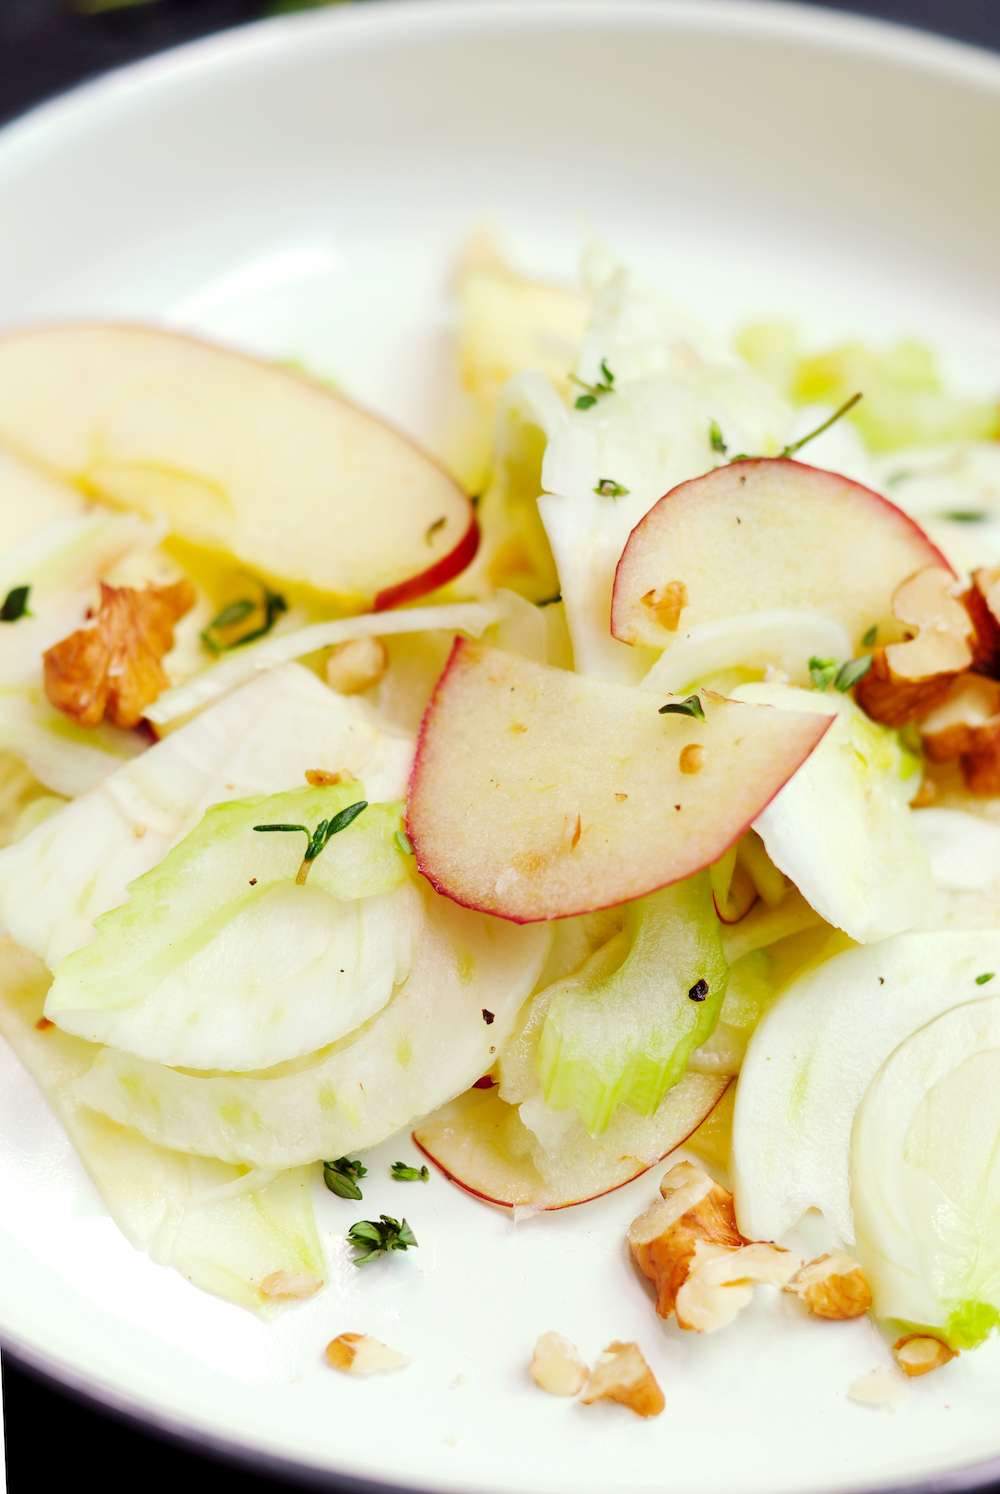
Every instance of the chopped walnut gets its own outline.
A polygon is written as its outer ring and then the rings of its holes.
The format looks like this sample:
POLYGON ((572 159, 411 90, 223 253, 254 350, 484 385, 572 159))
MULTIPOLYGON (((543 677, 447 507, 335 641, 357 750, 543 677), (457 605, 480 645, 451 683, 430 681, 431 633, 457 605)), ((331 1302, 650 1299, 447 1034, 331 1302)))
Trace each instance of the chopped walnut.
POLYGON ((95 620, 49 649, 43 656, 45 689, 49 701, 84 727, 97 727, 107 714, 115 726, 129 728, 138 725, 147 706, 157 699, 169 682, 160 660, 173 646, 173 626, 196 602, 196 591, 189 581, 183 580, 169 587, 150 585, 139 591, 129 587, 113 587, 101 582, 101 605, 95 620))
POLYGON ((368 636, 349 640, 335 647, 326 662, 325 671, 327 683, 338 692, 344 694, 359 693, 377 684, 383 677, 388 667, 388 653, 383 643, 377 638, 368 636))
POLYGON ((897 728, 926 714, 944 698, 955 676, 968 668, 972 661, 970 642, 975 631, 968 612, 953 592, 955 577, 943 567, 930 567, 915 574, 898 587, 891 602, 894 616, 909 629, 915 629, 915 636, 874 650, 872 666, 856 686, 856 699, 871 718, 897 728))
POLYGON ((321 769, 310 769, 305 772, 306 781, 309 785, 315 787, 335 786, 341 783, 348 783, 357 781, 349 771, 333 772, 321 769))
POLYGON ((552 1394, 563 1396, 573 1396, 578 1393, 588 1378, 588 1369, 575 1346, 566 1338, 556 1332, 548 1332, 541 1335, 536 1343, 530 1368, 533 1379, 544 1390, 552 1394))
POLYGON ((339 1335, 326 1346, 325 1357, 331 1366, 345 1373, 364 1375, 394 1370, 412 1362, 411 1357, 393 1349, 367 1334, 346 1332, 339 1335))
POLYGON ((973 653, 972 670, 996 678, 1000 677, 1000 567, 978 569, 972 575, 972 585, 960 598, 972 622, 974 633, 972 644, 973 653))
POLYGON ((689 1162, 681 1162, 667 1172, 660 1183, 662 1199, 634 1221, 627 1232, 634 1260, 657 1289, 656 1312, 663 1318, 669 1318, 699 1242, 733 1249, 746 1243, 736 1225, 732 1195, 718 1184, 702 1169, 689 1162))
POLYGON ((804 1266, 784 1286, 785 1291, 797 1294, 812 1314, 828 1319, 841 1320, 863 1316, 872 1307, 872 1296, 863 1270, 859 1263, 841 1250, 822 1255, 804 1266))
POLYGON ((734 1250, 697 1242, 689 1273, 677 1294, 676 1311, 680 1327, 701 1332, 713 1332, 731 1322, 751 1299, 754 1284, 760 1283, 784 1286, 801 1267, 800 1259, 791 1252, 766 1242, 748 1243, 734 1250))
POLYGON ((260 1284, 260 1291, 264 1296, 273 1297, 305 1298, 312 1295, 323 1287, 323 1280, 304 1274, 285 1271, 276 1271, 264 1278, 260 1284))
POLYGON ((681 751, 679 757, 679 768, 682 773, 692 775, 700 772, 705 760, 705 748, 699 744, 689 743, 681 751))
POLYGON ((893 1354, 898 1364, 905 1374, 911 1378, 924 1375, 944 1365, 957 1356, 958 1352, 934 1336, 912 1335, 900 1339, 893 1345, 893 1354))
POLYGON ((660 1414, 666 1408, 663 1393, 637 1345, 614 1340, 599 1357, 585 1384, 580 1396, 581 1403, 590 1404, 600 1399, 610 1399, 628 1407, 642 1417, 652 1417, 660 1414))
POLYGON ((965 785, 975 794, 992 795, 1000 793, 1000 683, 970 671, 955 681, 942 703, 920 724, 924 749, 933 761, 944 761, 959 756, 965 785))
POLYGON ((672 632, 677 630, 681 612, 688 602, 687 586, 680 580, 672 580, 660 588, 654 588, 643 595, 642 602, 665 629, 672 632))

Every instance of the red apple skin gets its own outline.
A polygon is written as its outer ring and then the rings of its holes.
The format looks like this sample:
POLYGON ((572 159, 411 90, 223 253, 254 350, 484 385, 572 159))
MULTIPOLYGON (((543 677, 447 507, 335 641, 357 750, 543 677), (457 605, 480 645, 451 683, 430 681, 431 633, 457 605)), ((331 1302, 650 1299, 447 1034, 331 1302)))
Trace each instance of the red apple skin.
MULTIPOLYGON (((665 753, 675 754, 690 736, 704 738, 706 727, 676 715, 660 716, 657 702, 668 697, 553 670, 458 637, 422 719, 409 787, 406 828, 420 872, 439 893, 462 906, 522 924, 561 918, 621 905, 696 874, 719 859, 735 844, 821 740, 834 717, 782 712, 780 728, 768 717, 768 744, 755 743, 756 759, 750 764, 747 745, 739 762, 723 753, 717 760, 726 766, 716 791, 692 792, 689 777, 677 793, 668 778, 644 785, 642 816, 630 832, 616 828, 617 842, 601 829, 586 854, 589 868, 568 867, 558 843, 565 818, 557 797, 564 787, 579 809, 577 783, 600 783, 601 812, 606 818, 611 795, 603 781, 609 753, 598 746, 593 759, 564 777, 546 806, 543 840, 526 846, 516 830, 510 853, 536 863, 520 887, 498 894, 490 859, 502 846, 487 847, 483 836, 467 830, 486 794, 501 794, 490 775, 505 766, 511 738, 501 725, 491 738, 488 721, 475 704, 467 711, 465 681, 478 671, 488 676, 493 660, 512 665, 515 670, 574 682, 575 688, 602 692, 601 701, 623 702, 649 713, 644 729, 656 720, 673 735, 665 753), (666 835, 674 837, 673 800, 686 799, 689 812, 679 850, 667 853, 657 835, 660 816, 671 820, 666 835), (474 743, 448 739, 449 721, 441 731, 439 719, 450 711, 452 727, 483 729, 474 743), (741 769, 737 789, 732 789, 732 767, 741 769), (631 850, 624 852, 622 836, 628 833, 631 850), (607 851, 596 850, 603 834, 607 851)), ((549 778, 559 761, 559 739, 575 735, 586 741, 594 722, 584 714, 558 716, 555 746, 539 755, 549 778)), ((739 703, 715 697, 708 711, 741 709, 739 703)), ((642 760, 644 743, 636 736, 626 743, 636 762, 642 760)), ((506 805, 494 797, 494 809, 502 815, 506 805)), ((512 777, 533 767, 518 764, 512 777)), ((742 741, 753 734, 741 725, 742 741)), ((662 750, 658 733, 653 751, 662 750)))
MULTIPOLYGON (((704 1122, 719 1103, 730 1086, 731 1079, 723 1088, 712 1105, 691 1127, 685 1135, 676 1141, 656 1160, 644 1165, 638 1165, 636 1171, 626 1178, 605 1189, 582 1198, 542 1205, 539 1212, 554 1212, 584 1204, 619 1190, 661 1162, 684 1144, 704 1122)), ((449 1181, 471 1196, 492 1206, 511 1211, 515 1205, 502 1199, 494 1198, 465 1182, 446 1167, 420 1140, 418 1132, 414 1131, 411 1138, 420 1151, 441 1173, 449 1181)))
MULTIPOLYGON (((949 563, 916 522, 882 495, 839 475, 785 458, 743 458, 676 486, 656 503, 632 531, 617 567, 612 601, 611 632, 620 641, 668 648, 681 632, 708 617, 699 610, 696 586, 706 586, 705 579, 683 574, 694 559, 709 573, 726 536, 715 516, 708 517, 702 545, 685 544, 692 553, 679 561, 673 558, 673 540, 692 505, 718 504, 718 512, 736 496, 752 515, 753 498, 767 486, 787 489, 790 478, 797 482, 810 531, 803 544, 797 541, 785 573, 793 572, 792 589, 801 594, 791 598, 779 594, 779 587, 773 585, 774 599, 747 605, 740 600, 740 588, 731 583, 713 617, 738 616, 765 607, 803 607, 841 619, 856 642, 869 627, 878 623, 880 636, 902 636, 891 614, 891 597, 899 583, 928 566, 940 566, 954 574, 949 563), (848 504, 857 510, 857 540, 853 547, 854 560, 878 546, 879 561, 889 550, 884 579, 873 596, 858 607, 839 610, 823 596, 824 550, 829 552, 831 520, 840 521, 848 504), (681 611, 679 627, 670 632, 651 616, 640 600, 651 590, 675 579, 686 583, 695 606, 681 611)), ((832 574, 839 580, 845 571, 837 561, 832 574)), ((770 535, 779 535, 780 521, 770 523, 770 535)), ((768 579, 781 574, 780 563, 768 579)))
POLYGON ((444 585, 467 568, 477 553, 481 536, 477 520, 473 513, 468 530, 453 550, 444 556, 428 569, 378 593, 375 598, 372 611, 377 612, 390 610, 427 595, 444 585))

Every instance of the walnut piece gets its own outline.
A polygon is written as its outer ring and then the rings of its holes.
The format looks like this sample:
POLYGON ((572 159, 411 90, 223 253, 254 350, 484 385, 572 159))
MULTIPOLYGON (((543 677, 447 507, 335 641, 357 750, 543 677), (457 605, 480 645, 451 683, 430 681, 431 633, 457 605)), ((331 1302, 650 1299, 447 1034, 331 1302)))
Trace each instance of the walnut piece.
POLYGON ((335 647, 326 662, 325 673, 327 683, 335 690, 343 694, 359 693, 377 684, 383 677, 388 667, 388 654, 384 644, 377 638, 368 636, 349 640, 335 647))
POLYGON ((897 620, 916 633, 907 640, 874 649, 872 666, 856 687, 856 700, 873 719, 896 728, 923 716, 942 700, 956 675, 969 668, 973 656, 970 641, 976 634, 969 614, 954 593, 955 577, 943 567, 928 567, 903 582, 892 596, 892 611, 897 620))
POLYGON ((977 569, 972 575, 972 587, 962 595, 961 600, 972 621, 974 630, 972 667, 976 672, 1000 679, 1000 567, 977 569))
POLYGON ((305 777, 308 784, 313 787, 334 786, 343 783, 357 782, 353 774, 346 770, 337 772, 320 769, 310 769, 305 771, 305 777))
POLYGON ((689 742, 681 751, 679 757, 679 767, 681 772, 689 775, 698 773, 704 765, 705 757, 705 748, 699 744, 689 742))
POLYGON ((661 1200, 632 1222, 627 1237, 636 1263, 657 1290, 656 1312, 663 1318, 669 1317, 685 1279, 699 1242, 732 1249, 746 1244, 736 1225, 732 1194, 718 1184, 702 1169, 689 1162, 680 1162, 667 1172, 660 1183, 661 1200))
POLYGON ((312 1295, 323 1287, 323 1280, 303 1274, 286 1271, 275 1271, 261 1281, 259 1289, 264 1296, 275 1297, 305 1298, 312 1295))
POLYGON ((677 630, 681 612, 688 603, 688 595, 685 583, 679 580, 672 580, 660 588, 654 588, 643 595, 642 602, 665 629, 672 632, 677 630))
POLYGON ((540 1336, 535 1346, 530 1368, 533 1379, 544 1390, 552 1394, 563 1396, 573 1396, 578 1393, 588 1378, 588 1369, 575 1346, 563 1336, 554 1332, 547 1332, 540 1336))
POLYGON ((325 1357, 331 1366, 345 1373, 364 1375, 394 1370, 412 1362, 412 1358, 393 1349, 369 1335, 346 1332, 339 1335, 326 1346, 325 1357))
POLYGON ((138 725, 147 706, 156 700, 169 683, 160 661, 173 646, 173 625, 196 603, 196 591, 187 579, 167 587, 148 585, 141 592, 129 587, 114 587, 101 582, 101 606, 95 620, 49 649, 43 656, 45 691, 50 702, 83 726, 96 728, 107 715, 116 727, 129 728, 138 725))
POLYGON ((580 1396, 581 1403, 590 1404, 600 1399, 610 1399, 628 1407, 642 1417, 652 1417, 660 1414, 665 1408, 664 1395, 636 1343, 613 1341, 599 1357, 585 1384, 580 1396))
POLYGON ((812 1314, 828 1319, 839 1320, 863 1316, 872 1307, 872 1296, 863 1270, 859 1263, 842 1251, 835 1251, 823 1255, 805 1265, 784 1286, 785 1291, 797 1294, 812 1314))
POLYGON ((783 1286, 799 1271, 802 1262, 793 1253, 766 1242, 748 1243, 734 1250, 697 1242, 689 1273, 677 1294, 675 1307, 680 1327, 701 1332, 713 1332, 731 1322, 750 1301, 755 1283, 783 1286))
POLYGON ((942 702, 923 722, 920 729, 925 751, 933 761, 944 761, 959 756, 964 781, 971 792, 982 795, 1000 794, 1000 683, 970 671, 957 679, 942 702))
POLYGON ((911 1335, 900 1339, 893 1345, 893 1353, 897 1363, 907 1376, 912 1378, 924 1375, 944 1365, 957 1356, 957 1352, 935 1336, 911 1335))
POLYGON ((880 1366, 870 1372, 857 1378, 847 1391, 847 1398, 858 1403, 889 1410, 898 1409, 906 1396, 906 1379, 896 1367, 880 1366))

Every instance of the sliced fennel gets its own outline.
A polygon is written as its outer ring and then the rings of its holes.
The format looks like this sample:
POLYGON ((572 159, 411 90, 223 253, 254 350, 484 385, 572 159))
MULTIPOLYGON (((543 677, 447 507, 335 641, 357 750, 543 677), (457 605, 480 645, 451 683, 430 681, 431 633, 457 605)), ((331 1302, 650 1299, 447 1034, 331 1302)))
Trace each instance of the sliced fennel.
POLYGON ((134 731, 122 730, 105 721, 95 728, 80 727, 68 716, 49 704, 40 688, 0 688, 0 746, 18 757, 40 783, 62 797, 75 798, 95 788, 110 774, 146 750, 149 743, 134 731))
POLYGON ((734 359, 721 363, 722 354, 684 324, 674 309, 647 284, 619 269, 604 275, 576 373, 584 384, 596 387, 603 363, 613 375, 612 389, 583 411, 574 405, 557 420, 539 402, 538 426, 547 434, 539 508, 557 565, 578 671, 627 683, 638 683, 653 661, 647 651, 623 645, 609 635, 610 603, 615 570, 631 530, 665 492, 717 465, 721 457, 712 444, 714 426, 730 452, 772 453, 781 447, 791 414, 789 406, 761 379, 734 359), (614 496, 596 491, 606 479, 625 490, 614 496))
POLYGON ((164 739, 0 854, 0 920, 19 941, 51 965, 94 939, 93 919, 125 902, 127 886, 159 863, 171 847, 199 822, 210 804, 300 787, 308 769, 348 772, 364 782, 373 802, 390 801, 403 797, 413 753, 412 738, 385 723, 361 703, 335 694, 304 666, 290 664, 261 675, 164 739))
POLYGON ((130 885, 130 900, 96 919, 97 939, 57 964, 45 1014, 68 1032, 158 1062, 197 1069, 252 1070, 266 1068, 328 1045, 358 1027, 382 1008, 408 973, 420 917, 419 900, 408 879, 410 859, 394 840, 403 805, 370 805, 312 861, 307 884, 295 885, 305 843, 298 833, 255 833, 257 823, 305 822, 310 828, 364 798, 361 786, 353 782, 216 805, 160 864, 130 885))
POLYGON ((851 1144, 851 1196, 857 1232, 856 1252, 871 1286, 876 1314, 904 1334, 930 1329, 958 1350, 977 1346, 1000 1321, 1000 998, 994 996, 955 1007, 907 1038, 886 1061, 868 1089, 855 1120, 851 1144))
POLYGON ((0 1031, 27 1067, 60 1118, 115 1221, 131 1244, 201 1288, 271 1318, 283 1303, 260 1292, 261 1282, 278 1270, 325 1280, 325 1264, 314 1221, 309 1169, 250 1171, 240 1166, 166 1150, 95 1112, 72 1094, 73 1083, 91 1067, 98 1049, 53 1027, 38 1030, 48 977, 43 965, 9 940, 0 942, 0 1031))
POLYGON ((545 963, 553 936, 549 924, 520 926, 471 912, 435 894, 422 886, 425 914, 409 978, 374 1019, 310 1063, 273 1077, 246 1075, 199 1077, 103 1048, 91 1069, 74 1088, 74 1095, 110 1118, 134 1128, 159 1145, 252 1166, 287 1167, 370 1148, 469 1088, 495 1061, 545 963))
POLYGON ((315 623, 289 631, 271 634, 257 642, 230 651, 227 656, 176 687, 166 691, 147 709, 146 716, 157 725, 166 725, 208 705, 261 673, 351 639, 442 629, 460 629, 477 637, 497 616, 491 604, 474 602, 408 609, 315 623))
POLYGON ((791 982, 751 1036, 741 1071, 735 1111, 731 1172, 739 1226, 748 1238, 778 1240, 812 1207, 821 1210, 830 1226, 849 1244, 855 1237, 848 1170, 852 1121, 871 1080, 890 1053, 915 1031, 954 1006, 989 995, 990 985, 977 986, 976 976, 1000 969, 1000 929, 972 931, 909 932, 870 946, 847 949, 791 982))
POLYGON ((707 875, 703 873, 653 895, 627 908, 617 969, 592 981, 580 972, 551 994, 539 1042, 536 1064, 546 1102, 553 1110, 575 1108, 591 1135, 602 1133, 617 1106, 626 1103, 643 1116, 652 1115, 667 1090, 681 1078, 691 1050, 706 1040, 716 1024, 728 973, 707 875))
POLYGON ((908 802, 917 788, 917 761, 901 745, 896 734, 872 722, 846 695, 754 682, 734 688, 733 698, 793 711, 811 711, 839 718, 813 753, 754 823, 774 863, 785 873, 822 917, 860 942, 874 942, 917 924, 929 908, 934 891, 928 859, 915 829, 908 802))
POLYGON ((762 673, 769 665, 781 670, 793 685, 809 686, 809 659, 814 656, 842 659, 850 656, 851 645, 843 625, 821 614, 782 609, 777 609, 699 624, 682 634, 658 659, 641 683, 644 688, 678 694, 710 676, 733 669, 762 673))

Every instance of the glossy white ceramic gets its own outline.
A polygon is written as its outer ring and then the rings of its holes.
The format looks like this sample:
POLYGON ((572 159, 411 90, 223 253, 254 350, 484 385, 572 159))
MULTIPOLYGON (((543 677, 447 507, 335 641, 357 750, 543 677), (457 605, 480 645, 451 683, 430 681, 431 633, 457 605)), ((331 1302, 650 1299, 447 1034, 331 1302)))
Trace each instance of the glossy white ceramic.
MULTIPOLYGON (((401 0, 306 14, 234 31, 106 78, 32 114, 0 135, 0 325, 92 317, 165 321, 274 356, 301 358, 417 434, 433 434, 450 322, 449 273, 468 232, 488 219, 523 270, 571 277, 584 231, 596 231, 719 330, 761 313, 797 318, 812 338, 854 333, 876 341, 915 331, 939 347, 953 383, 978 392, 1000 388, 1000 60, 915 34, 791 5, 674 0, 401 0)), ((328 1473, 441 1491, 603 1494, 673 1489, 688 1494, 808 1494, 924 1483, 967 1489, 1000 1474, 998 1342, 913 1385, 900 1411, 874 1411, 845 1398, 853 1379, 889 1358, 869 1323, 818 1324, 766 1289, 733 1328, 707 1339, 660 1327, 627 1255, 623 1228, 654 1195, 660 1169, 588 1207, 515 1224, 435 1178, 406 1189, 388 1180, 387 1162, 415 1151, 407 1138, 371 1154, 363 1213, 406 1211, 421 1248, 357 1272, 343 1234, 361 1210, 318 1189, 317 1210, 334 1277, 330 1290, 267 1327, 146 1261, 120 1237, 34 1086, 5 1048, 0 1055, 0 1335, 35 1363, 123 1409, 206 1442, 328 1473), (541 1394, 525 1369, 539 1331, 564 1332, 591 1358, 615 1337, 639 1341, 667 1392, 667 1413, 648 1424, 607 1403, 588 1408, 541 1394), (323 1365, 323 1345, 343 1329, 368 1331, 415 1356, 405 1372, 356 1384, 323 1365)))

